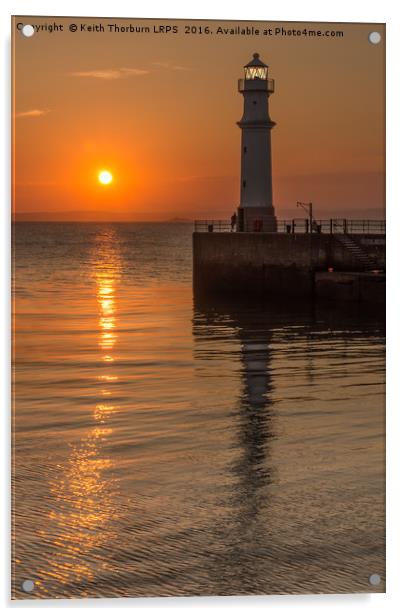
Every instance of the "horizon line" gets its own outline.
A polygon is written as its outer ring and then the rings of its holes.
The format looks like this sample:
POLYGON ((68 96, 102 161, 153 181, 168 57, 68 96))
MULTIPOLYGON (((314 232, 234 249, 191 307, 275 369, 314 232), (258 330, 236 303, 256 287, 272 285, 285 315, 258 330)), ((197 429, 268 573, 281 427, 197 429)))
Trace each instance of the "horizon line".
MULTIPOLYGON (((226 218, 222 218, 176 219, 161 219, 155 220, 143 219, 131 220, 107 219, 93 220, 71 219, 61 219, 57 220, 53 219, 25 219, 11 218, 11 223, 72 223, 93 224, 108 223, 131 224, 139 223, 156 224, 193 224, 199 220, 203 221, 230 220, 230 215, 226 218)), ((362 216, 359 217, 355 216, 348 217, 339 215, 340 216, 318 217, 314 217, 314 220, 318 221, 341 220, 365 220, 386 221, 386 216, 377 217, 373 216, 372 217, 362 216)), ((299 220, 306 220, 309 218, 307 217, 276 217, 278 221, 299 220)))
POLYGON ((118 223, 175 223, 192 224, 195 219, 166 219, 154 220, 144 219, 130 220, 102 219, 98 220, 90 219, 92 220, 72 219, 24 219, 12 217, 11 220, 12 223, 23 223, 27 222, 32 223, 43 223, 41 222, 50 223, 118 223))

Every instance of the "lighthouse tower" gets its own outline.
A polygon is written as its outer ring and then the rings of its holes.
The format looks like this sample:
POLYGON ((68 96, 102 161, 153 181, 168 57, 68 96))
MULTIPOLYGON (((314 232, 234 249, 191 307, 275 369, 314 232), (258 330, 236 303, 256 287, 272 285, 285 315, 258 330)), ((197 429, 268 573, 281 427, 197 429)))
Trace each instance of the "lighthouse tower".
POLYGON ((270 94, 274 93, 274 81, 268 78, 268 67, 260 58, 258 53, 254 53, 251 61, 244 66, 244 79, 239 79, 238 89, 244 96, 244 111, 241 120, 237 123, 242 132, 241 143, 241 170, 240 203, 238 210, 238 230, 249 232, 257 231, 272 232, 277 231, 277 224, 273 204, 272 189, 271 132, 276 123, 270 120, 268 102, 270 94))

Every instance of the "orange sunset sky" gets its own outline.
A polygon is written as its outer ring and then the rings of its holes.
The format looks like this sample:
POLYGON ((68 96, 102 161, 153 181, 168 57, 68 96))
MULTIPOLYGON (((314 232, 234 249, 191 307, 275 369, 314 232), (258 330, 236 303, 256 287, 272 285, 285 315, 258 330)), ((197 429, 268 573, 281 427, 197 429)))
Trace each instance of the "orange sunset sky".
POLYGON ((378 218, 384 217, 384 42, 374 46, 368 42, 368 33, 375 29, 385 37, 384 26, 361 24, 282 24, 263 22, 235 22, 58 18, 14 18, 13 54, 14 214, 17 220, 160 220, 229 217, 239 203, 240 130, 236 124, 242 114, 243 97, 237 92, 237 79, 243 76, 243 67, 257 51, 270 68, 270 77, 275 79, 276 92, 270 99, 270 115, 277 124, 272 133, 274 203, 278 218, 304 216, 296 207, 296 201, 313 201, 316 217, 378 218), (184 34, 184 25, 276 27, 336 29, 344 32, 343 38, 304 38, 184 34), (151 34, 69 32, 70 23, 150 25, 151 34), (37 24, 64 24, 64 32, 40 32, 27 39, 15 30, 18 22, 37 24), (164 23, 180 25, 179 34, 153 34, 152 27, 164 23), (112 184, 100 185, 96 176, 102 168, 114 174, 112 184))

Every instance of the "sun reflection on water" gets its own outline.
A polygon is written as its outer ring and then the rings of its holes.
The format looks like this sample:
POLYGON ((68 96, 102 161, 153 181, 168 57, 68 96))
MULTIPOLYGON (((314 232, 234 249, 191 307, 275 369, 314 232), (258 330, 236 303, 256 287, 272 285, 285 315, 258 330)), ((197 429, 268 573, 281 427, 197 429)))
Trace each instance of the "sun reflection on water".
POLYGON ((99 574, 99 568, 109 572, 114 567, 107 558, 100 558, 99 554, 104 554, 107 545, 111 545, 116 538, 113 521, 117 518, 116 498, 118 493, 117 479, 113 475, 113 460, 107 453, 108 441, 113 431, 111 420, 118 407, 113 402, 113 390, 104 388, 107 382, 109 388, 118 382, 119 376, 106 368, 115 361, 114 352, 118 336, 116 332, 116 285, 119 279, 120 266, 117 242, 112 229, 99 234, 94 248, 93 263, 93 273, 96 284, 97 319, 100 374, 94 377, 93 393, 96 400, 90 414, 91 428, 73 444, 69 445, 70 453, 64 464, 58 465, 54 478, 49 482, 50 492, 54 505, 48 515, 52 532, 45 526, 38 532, 51 549, 47 567, 39 571, 36 586, 40 594, 56 596, 64 593, 72 583, 76 586, 82 585, 82 596, 89 595, 88 586, 99 574))

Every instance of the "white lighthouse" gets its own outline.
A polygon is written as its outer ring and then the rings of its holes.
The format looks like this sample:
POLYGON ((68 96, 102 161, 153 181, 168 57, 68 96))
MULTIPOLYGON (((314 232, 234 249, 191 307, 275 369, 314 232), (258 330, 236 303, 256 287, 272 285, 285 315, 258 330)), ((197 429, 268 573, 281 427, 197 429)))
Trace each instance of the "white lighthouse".
POLYGON ((274 91, 274 81, 268 78, 268 67, 260 58, 258 53, 254 53, 251 61, 244 66, 244 79, 239 79, 238 89, 244 96, 244 111, 241 120, 237 123, 242 132, 241 143, 241 170, 240 203, 238 210, 238 222, 237 227, 239 231, 252 232, 256 231, 273 232, 277 231, 277 224, 273 205, 272 190, 271 133, 271 129, 275 126, 275 122, 271 121, 269 114, 269 97, 274 91))

